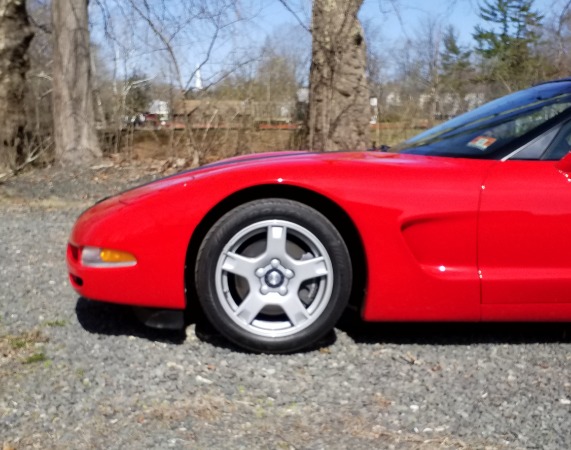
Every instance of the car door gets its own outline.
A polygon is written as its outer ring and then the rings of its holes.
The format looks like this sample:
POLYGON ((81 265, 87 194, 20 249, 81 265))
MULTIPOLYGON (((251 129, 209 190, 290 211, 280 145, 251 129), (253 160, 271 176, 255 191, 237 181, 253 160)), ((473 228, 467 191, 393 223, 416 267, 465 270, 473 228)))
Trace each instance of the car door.
POLYGON ((480 272, 482 299, 482 315, 484 319, 498 319, 545 320, 554 318, 554 311, 569 313, 571 308, 563 309, 563 304, 571 303, 571 157, 568 153, 571 146, 571 122, 551 132, 555 137, 538 160, 504 160, 493 166, 482 188, 478 233, 478 264, 480 272), (524 305, 529 307, 516 309, 508 306, 524 305), (507 314, 501 313, 501 304, 506 307, 507 314), (559 306, 549 309, 549 304, 559 306))

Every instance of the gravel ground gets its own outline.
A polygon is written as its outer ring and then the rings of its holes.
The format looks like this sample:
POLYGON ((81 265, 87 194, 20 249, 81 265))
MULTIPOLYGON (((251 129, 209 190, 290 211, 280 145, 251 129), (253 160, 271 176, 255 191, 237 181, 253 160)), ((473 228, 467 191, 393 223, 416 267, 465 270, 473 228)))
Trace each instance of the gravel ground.
POLYGON ((67 235, 77 215, 97 198, 153 178, 153 167, 94 168, 77 174, 48 169, 23 174, 0 185, 0 445, 5 450, 30 448, 55 449, 229 448, 308 449, 335 448, 344 449, 392 448, 401 449, 464 448, 511 449, 518 448, 565 449, 571 447, 571 384, 567 373, 571 363, 570 328, 568 324, 471 325, 363 324, 354 318, 347 319, 336 331, 332 345, 315 351, 287 356, 251 355, 231 347, 202 321, 190 324, 184 333, 155 331, 139 325, 128 308, 81 300, 68 285, 64 258, 67 235))

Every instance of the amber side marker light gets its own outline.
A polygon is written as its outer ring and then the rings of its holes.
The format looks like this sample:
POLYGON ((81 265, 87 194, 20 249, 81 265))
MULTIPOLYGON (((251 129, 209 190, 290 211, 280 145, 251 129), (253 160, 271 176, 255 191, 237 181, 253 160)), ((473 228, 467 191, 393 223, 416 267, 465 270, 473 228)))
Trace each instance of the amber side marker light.
POLYGON ((92 247, 84 247, 81 252, 81 261, 83 265, 90 267, 128 267, 136 265, 137 262, 135 256, 130 253, 123 251, 111 249, 92 247))

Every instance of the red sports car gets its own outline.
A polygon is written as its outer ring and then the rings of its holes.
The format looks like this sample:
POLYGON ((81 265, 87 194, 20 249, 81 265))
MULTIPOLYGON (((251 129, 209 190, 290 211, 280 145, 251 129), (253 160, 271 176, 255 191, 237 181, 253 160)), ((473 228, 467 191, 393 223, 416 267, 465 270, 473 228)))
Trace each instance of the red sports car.
POLYGON ((70 236, 67 257, 71 284, 85 298, 181 312, 199 301, 209 321, 229 340, 246 349, 262 352, 289 352, 312 346, 331 330, 350 303, 359 309, 365 321, 571 321, 571 79, 549 82, 506 96, 440 125, 393 148, 391 152, 284 152, 235 158, 181 173, 137 188, 99 202, 80 216, 70 236))

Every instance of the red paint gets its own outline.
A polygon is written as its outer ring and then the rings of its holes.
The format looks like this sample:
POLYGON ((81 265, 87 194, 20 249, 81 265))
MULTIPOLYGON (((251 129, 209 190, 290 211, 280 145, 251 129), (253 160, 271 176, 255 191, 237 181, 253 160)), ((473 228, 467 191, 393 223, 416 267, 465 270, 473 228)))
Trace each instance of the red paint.
POLYGON ((571 303, 571 241, 570 237, 571 215, 571 184, 565 173, 557 168, 557 161, 506 161, 495 166, 486 179, 482 197, 479 239, 480 256, 479 260, 482 273, 482 302, 487 304, 516 303, 546 304, 557 303, 571 303))
POLYGON ((82 279, 83 285, 71 282, 78 293, 88 298, 137 305, 167 308, 185 308, 184 269, 186 253, 193 231, 209 211, 231 194, 258 185, 293 185, 324 195, 345 210, 357 228, 366 249, 366 266, 355 269, 366 271, 368 282, 362 313, 365 320, 571 320, 571 240, 567 236, 571 227, 571 185, 556 162, 512 162, 365 152, 335 153, 288 153, 239 158, 168 178, 128 192, 95 205, 79 218, 70 236, 70 243, 80 248, 84 246, 106 247, 134 253, 138 261, 134 267, 108 269, 83 267, 71 248, 68 254, 68 267, 75 280, 82 279))

